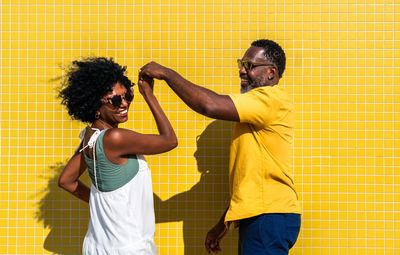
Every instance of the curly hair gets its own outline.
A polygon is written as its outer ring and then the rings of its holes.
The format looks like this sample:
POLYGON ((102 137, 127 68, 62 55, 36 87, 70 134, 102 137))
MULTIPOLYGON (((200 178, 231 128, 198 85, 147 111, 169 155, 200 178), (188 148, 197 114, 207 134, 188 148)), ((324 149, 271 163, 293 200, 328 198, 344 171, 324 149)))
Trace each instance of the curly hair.
POLYGON ((102 104, 101 99, 111 91, 117 82, 126 87, 127 91, 134 85, 126 75, 126 66, 121 66, 115 62, 112 58, 108 59, 104 57, 90 57, 79 60, 75 60, 66 70, 66 74, 61 81, 62 86, 60 91, 58 97, 62 99, 61 104, 66 106, 69 115, 74 119, 85 122, 94 123, 96 111, 100 108, 102 104))
POLYGON ((279 78, 281 78, 285 69, 286 62, 286 58, 285 53, 279 44, 271 40, 265 39, 262 39, 252 42, 251 46, 257 47, 264 48, 264 53, 266 58, 277 67, 279 76, 279 78))

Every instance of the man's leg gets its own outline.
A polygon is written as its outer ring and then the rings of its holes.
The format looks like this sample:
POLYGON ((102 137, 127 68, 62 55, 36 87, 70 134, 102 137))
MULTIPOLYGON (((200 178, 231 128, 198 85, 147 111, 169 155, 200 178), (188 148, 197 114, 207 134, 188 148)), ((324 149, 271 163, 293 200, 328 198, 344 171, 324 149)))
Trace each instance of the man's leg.
POLYGON ((260 254, 267 255, 287 255, 290 248, 292 248, 296 241, 300 230, 301 220, 301 216, 298 214, 263 214, 258 216, 246 219, 240 221, 239 232, 239 255, 256 255, 260 254))

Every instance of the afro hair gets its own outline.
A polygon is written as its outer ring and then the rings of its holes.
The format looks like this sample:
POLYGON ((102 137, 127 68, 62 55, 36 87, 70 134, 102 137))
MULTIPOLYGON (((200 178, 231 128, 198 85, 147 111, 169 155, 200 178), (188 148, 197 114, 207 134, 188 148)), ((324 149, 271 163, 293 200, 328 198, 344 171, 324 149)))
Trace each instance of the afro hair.
POLYGON ((100 108, 102 104, 101 99, 110 92, 111 92, 116 83, 120 83, 122 85, 129 91, 133 84, 126 75, 126 66, 121 66, 114 62, 113 58, 97 57, 89 57, 73 61, 71 65, 66 69, 66 73, 62 80, 62 86, 58 96, 62 99, 61 104, 66 107, 70 116, 74 119, 89 123, 94 123, 96 111, 100 108))

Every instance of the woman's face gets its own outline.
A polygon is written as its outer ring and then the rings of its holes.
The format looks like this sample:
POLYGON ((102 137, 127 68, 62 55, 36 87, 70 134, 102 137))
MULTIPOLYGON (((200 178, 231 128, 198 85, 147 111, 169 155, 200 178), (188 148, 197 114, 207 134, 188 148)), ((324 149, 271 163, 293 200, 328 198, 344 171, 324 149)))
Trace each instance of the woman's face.
POLYGON ((116 83, 112 91, 105 96, 102 100, 103 103, 99 110, 100 115, 100 119, 104 121, 114 127, 117 127, 119 123, 125 123, 128 119, 128 112, 131 101, 133 98, 133 94, 131 99, 129 93, 125 87, 119 83, 116 83))

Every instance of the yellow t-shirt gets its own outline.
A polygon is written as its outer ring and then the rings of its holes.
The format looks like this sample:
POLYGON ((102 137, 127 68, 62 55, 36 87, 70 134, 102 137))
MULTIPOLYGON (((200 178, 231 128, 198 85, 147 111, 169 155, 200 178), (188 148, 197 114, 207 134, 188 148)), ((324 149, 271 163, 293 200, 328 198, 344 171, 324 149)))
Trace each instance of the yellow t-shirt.
POLYGON ((231 202, 225 218, 225 222, 238 220, 255 216, 265 213, 301 213, 300 207, 291 172, 294 119, 294 107, 287 93, 279 85, 256 88, 243 94, 230 95, 239 115, 240 121, 236 123, 233 133, 232 142, 230 150, 230 160, 229 173, 231 202))

